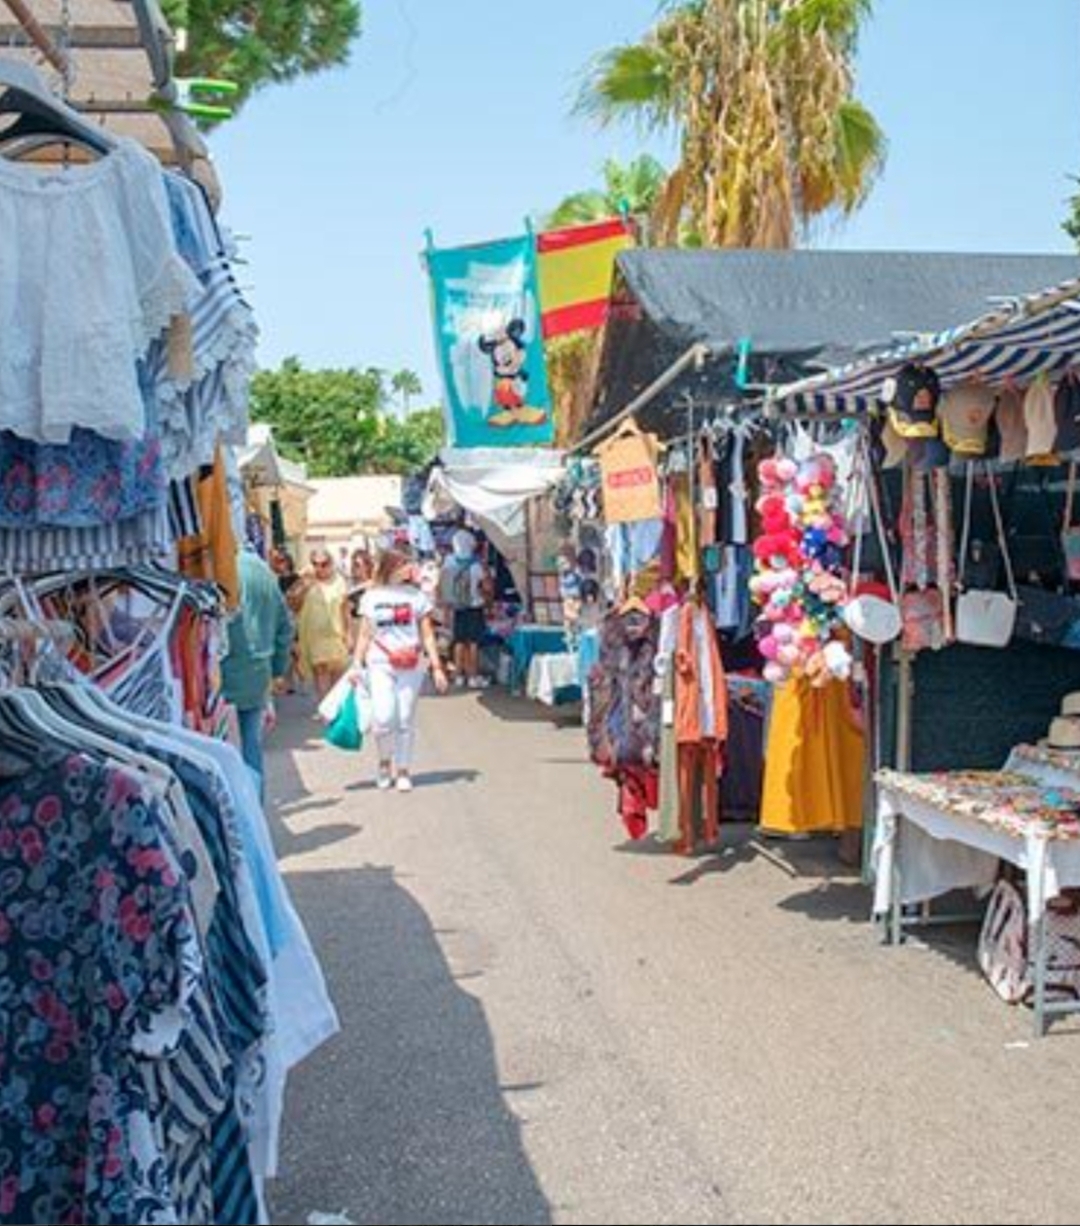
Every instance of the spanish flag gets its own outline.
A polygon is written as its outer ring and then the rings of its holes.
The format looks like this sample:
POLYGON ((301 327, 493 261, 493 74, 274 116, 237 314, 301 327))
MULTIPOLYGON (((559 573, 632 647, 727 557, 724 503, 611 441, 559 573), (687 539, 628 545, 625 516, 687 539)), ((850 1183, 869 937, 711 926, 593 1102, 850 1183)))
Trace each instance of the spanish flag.
POLYGON ((538 234, 536 242, 543 338, 547 339, 568 333, 600 328, 607 318, 614 264, 617 253, 633 245, 634 235, 631 220, 622 217, 538 234))

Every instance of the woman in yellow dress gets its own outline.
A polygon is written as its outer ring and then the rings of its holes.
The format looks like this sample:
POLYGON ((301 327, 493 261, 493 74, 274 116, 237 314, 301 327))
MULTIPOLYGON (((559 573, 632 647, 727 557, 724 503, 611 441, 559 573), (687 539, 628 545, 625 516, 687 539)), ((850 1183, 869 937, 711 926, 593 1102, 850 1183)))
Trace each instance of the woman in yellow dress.
POLYGON ((344 577, 335 569, 331 554, 324 548, 313 552, 311 559, 314 571, 314 580, 308 587, 298 619, 298 636, 301 665, 305 675, 313 678, 317 697, 323 698, 343 674, 349 661, 348 587, 344 577))

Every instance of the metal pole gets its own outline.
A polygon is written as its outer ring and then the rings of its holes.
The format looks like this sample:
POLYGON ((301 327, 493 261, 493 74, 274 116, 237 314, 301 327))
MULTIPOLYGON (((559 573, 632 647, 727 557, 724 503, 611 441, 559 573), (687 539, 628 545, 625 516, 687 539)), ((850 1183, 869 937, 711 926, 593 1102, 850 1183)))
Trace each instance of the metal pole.
POLYGON ((586 450, 615 429, 624 421, 643 409, 660 393, 692 365, 700 366, 709 355, 710 349, 703 343, 697 342, 626 406, 607 421, 589 433, 566 454, 573 455, 586 450))

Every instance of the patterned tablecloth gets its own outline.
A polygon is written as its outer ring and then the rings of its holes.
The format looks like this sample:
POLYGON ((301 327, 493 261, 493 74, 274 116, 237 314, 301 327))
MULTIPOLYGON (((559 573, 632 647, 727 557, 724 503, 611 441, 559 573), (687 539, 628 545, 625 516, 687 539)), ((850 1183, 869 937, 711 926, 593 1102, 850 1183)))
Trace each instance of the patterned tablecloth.
MULTIPOLYGON (((1080 774, 1076 775, 1074 787, 1043 781, 1015 769, 999 771, 959 771, 919 774, 882 770, 875 776, 878 784, 959 818, 975 821, 1019 838, 1034 836, 1050 839, 1080 839, 1080 774)), ((1015 754, 1010 763, 1019 764, 1015 754)))

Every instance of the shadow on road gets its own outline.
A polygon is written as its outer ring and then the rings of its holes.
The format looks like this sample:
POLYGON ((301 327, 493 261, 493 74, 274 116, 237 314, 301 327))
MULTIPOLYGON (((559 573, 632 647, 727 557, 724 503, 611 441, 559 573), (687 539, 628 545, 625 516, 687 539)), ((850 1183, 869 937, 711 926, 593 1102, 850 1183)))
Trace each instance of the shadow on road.
POLYGON ((459 987, 426 914, 387 868, 368 866, 358 870, 289 874, 289 886, 319 954, 341 1017, 342 1034, 291 1075, 283 1142, 283 1169, 271 1192, 275 1221, 304 1223, 312 1211, 341 1212, 363 1224, 550 1224, 551 1211, 523 1148, 520 1124, 506 1104, 495 1058, 492 1036, 481 1003, 459 987))
POLYGON ((558 707, 551 707, 525 696, 513 695, 502 689, 494 688, 480 692, 480 704, 492 715, 505 722, 526 722, 551 724, 558 728, 573 728, 581 732, 581 703, 574 703, 558 707))

